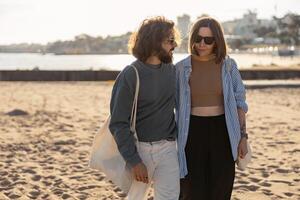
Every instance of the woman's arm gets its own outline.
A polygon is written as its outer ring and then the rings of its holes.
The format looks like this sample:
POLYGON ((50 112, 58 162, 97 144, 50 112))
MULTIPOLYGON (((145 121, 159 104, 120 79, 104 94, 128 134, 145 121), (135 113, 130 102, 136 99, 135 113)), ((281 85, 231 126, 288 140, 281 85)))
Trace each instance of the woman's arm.
POLYGON ((247 113, 248 109, 248 106, 246 102, 246 92, 245 87, 242 80, 239 70, 238 70, 236 62, 232 59, 231 60, 231 74, 233 89, 236 102, 238 109, 241 109, 245 112, 243 113, 247 113))
POLYGON ((243 109, 239 108, 238 109, 238 114, 240 126, 241 138, 240 142, 238 146, 238 155, 242 158, 246 157, 245 156, 248 152, 247 146, 247 142, 248 136, 246 132, 246 114, 243 109))
POLYGON ((232 59, 231 61, 232 65, 231 75, 233 84, 234 95, 236 100, 237 105, 239 122, 240 126, 241 139, 238 148, 238 154, 242 159, 248 152, 247 146, 247 142, 248 136, 246 130, 246 113, 248 110, 248 106, 246 102, 246 94, 245 87, 242 80, 239 70, 238 70, 236 62, 232 59))
POLYGON ((240 129, 241 135, 242 137, 246 137, 248 136, 244 134, 246 134, 246 114, 243 109, 239 108, 238 109, 238 113, 239 119, 240 129))

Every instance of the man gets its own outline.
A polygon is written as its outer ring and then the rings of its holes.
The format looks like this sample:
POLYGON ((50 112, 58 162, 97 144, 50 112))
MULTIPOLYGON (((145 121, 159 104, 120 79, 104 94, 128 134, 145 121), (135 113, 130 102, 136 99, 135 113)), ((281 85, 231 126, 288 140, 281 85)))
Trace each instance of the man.
POLYGON ((175 99, 175 70, 172 63, 173 51, 177 45, 176 41, 177 37, 177 32, 174 26, 174 22, 168 20, 163 17, 154 17, 143 21, 137 32, 132 34, 129 43, 129 51, 138 59, 131 64, 139 71, 140 83, 138 102, 136 126, 138 141, 135 145, 134 135, 130 132, 130 119, 134 96, 136 83, 136 75, 134 70, 131 66, 127 66, 119 75, 113 88, 110 107, 111 115, 111 122, 109 127, 115 139, 121 154, 131 168, 133 175, 135 179, 128 195, 129 200, 141 200, 147 197, 148 190, 153 182, 155 200, 177 200, 179 195, 179 170, 176 143, 177 132, 174 115, 175 99))

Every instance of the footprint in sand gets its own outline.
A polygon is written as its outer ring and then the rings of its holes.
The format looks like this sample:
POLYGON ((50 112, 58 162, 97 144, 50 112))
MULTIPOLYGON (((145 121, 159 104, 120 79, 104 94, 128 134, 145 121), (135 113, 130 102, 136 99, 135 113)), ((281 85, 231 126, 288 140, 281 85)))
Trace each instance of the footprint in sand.
POLYGON ((39 175, 34 175, 31 179, 34 181, 39 181, 42 177, 39 175))
POLYGON ((263 153, 259 152, 255 153, 258 155, 263 155, 263 153))
MULTIPOLYGON (((1 171, 0 173, 0 177, 7 176, 9 173, 6 171, 1 171)), ((0 181, 2 180, 1 178, 0 181)))
POLYGON ((49 194, 45 194, 40 198, 43 199, 47 199, 49 196, 49 194))
POLYGON ((49 186, 53 184, 52 183, 47 181, 42 181, 42 182, 45 186, 49 186))
POLYGON ((263 179, 253 178, 250 177, 249 180, 252 182, 257 183, 261 181, 263 179))
POLYGON ((270 196, 274 194, 272 193, 271 190, 266 189, 262 189, 262 191, 265 195, 270 196))
POLYGON ((295 194, 289 192, 285 192, 284 194, 289 197, 291 197, 295 194))
POLYGON ((269 165, 266 167, 271 168, 278 169, 279 167, 275 165, 269 165))
POLYGON ((7 196, 11 199, 17 199, 21 197, 20 195, 14 194, 8 194, 7 196))
POLYGON ((15 109, 9 112, 5 113, 5 115, 12 116, 20 116, 29 115, 29 113, 20 109, 15 109))
POLYGON ((63 199, 67 199, 73 197, 70 195, 65 193, 60 197, 63 199))
MULTIPOLYGON (((0 193, 0 196, 1 200, 3 199, 4 200, 8 200, 11 198, 8 198, 11 193, 12 192, 3 192, 5 193, 0 193)), ((1 191, 1 190, 0 189, 0 191, 1 191)))
POLYGON ((33 169, 27 168, 26 170, 26 168, 22 170, 23 173, 36 174, 36 173, 33 169))
POLYGON ((90 185, 86 186, 83 186, 78 188, 79 192, 80 191, 91 189, 101 187, 98 185, 90 185))
POLYGON ((56 177, 57 176, 49 175, 51 176, 46 176, 43 178, 48 179, 55 179, 56 177))
POLYGON ((35 190, 30 191, 28 195, 27 196, 33 199, 35 199, 42 193, 40 191, 35 189, 35 190))
POLYGON ((275 147, 273 148, 277 147, 277 145, 272 143, 271 145, 270 143, 266 145, 269 147, 275 147))
POLYGON ((262 171, 262 177, 266 178, 270 176, 269 173, 268 173, 264 171, 262 171))
POLYGON ((122 191, 120 188, 116 187, 112 190, 117 193, 123 192, 122 191))
POLYGON ((47 166, 43 168, 46 170, 53 170, 55 168, 52 166, 47 166))
POLYGON ((290 170, 286 169, 282 169, 280 168, 275 170, 279 173, 289 173, 290 170))
POLYGON ((18 180, 13 183, 12 186, 19 185, 25 185, 29 183, 25 181, 26 180, 22 178, 21 180, 18 180))
POLYGON ((255 192, 253 191, 257 191, 260 187, 255 185, 250 185, 248 186, 242 186, 245 188, 249 190, 255 192))
POLYGON ((248 181, 240 180, 235 182, 238 184, 240 184, 245 185, 250 183, 248 181))
POLYGON ((265 182, 263 182, 258 184, 261 186, 268 187, 270 187, 272 186, 272 184, 265 182))
POLYGON ((295 150, 288 151, 286 152, 293 153, 299 153, 300 151, 300 149, 293 149, 295 150))
POLYGON ((279 141, 275 143, 281 145, 288 144, 297 144, 295 142, 289 141, 279 141))
POLYGON ((72 176, 68 178, 71 179, 80 180, 85 177, 83 176, 72 176))
POLYGON ((60 196, 65 192, 64 190, 55 188, 56 189, 51 190, 53 191, 53 194, 60 196))
POLYGON ((285 162, 281 161, 278 163, 281 165, 285 164, 285 162))
POLYGON ((76 141, 71 139, 69 140, 64 140, 66 141, 62 140, 61 140, 54 142, 54 145, 75 145, 76 143, 76 141))
POLYGON ((270 128, 266 127, 260 127, 262 126, 256 128, 259 128, 257 129, 264 130, 268 130, 270 128))
POLYGON ((88 199, 89 193, 85 192, 82 191, 82 193, 81 191, 77 197, 78 199, 83 200, 88 199))
POLYGON ((78 157, 80 161, 81 159, 81 161, 86 163, 87 161, 88 163, 88 156, 79 156, 80 157, 78 157))
POLYGON ((52 185, 55 187, 59 187, 63 182, 62 179, 57 179, 53 182, 56 182, 52 185))
POLYGON ((287 185, 291 186, 292 184, 292 183, 288 181, 278 180, 270 180, 270 182, 279 183, 287 184, 287 185))
POLYGON ((5 178, 1 180, 0 185, 0 186, 5 187, 9 187, 11 184, 11 182, 6 178, 5 178))

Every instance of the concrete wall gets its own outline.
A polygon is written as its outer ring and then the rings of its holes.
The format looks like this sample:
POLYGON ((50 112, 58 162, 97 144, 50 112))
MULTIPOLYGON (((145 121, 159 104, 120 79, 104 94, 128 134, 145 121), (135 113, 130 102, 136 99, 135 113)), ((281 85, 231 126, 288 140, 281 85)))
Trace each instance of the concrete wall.
POLYGON ((114 80, 117 76, 119 73, 119 71, 0 71, 0 81, 97 81, 114 80))
MULTIPOLYGON (((113 80, 118 76, 119 71, 0 71, 0 81, 100 81, 113 80)), ((270 79, 268 80, 277 79, 300 79, 300 69, 276 69, 272 70, 260 69, 250 69, 246 70, 240 70, 243 80, 251 80, 270 79)))
POLYGON ((240 70, 243 80, 266 80, 285 79, 300 79, 300 69, 246 69, 242 70, 240 70))

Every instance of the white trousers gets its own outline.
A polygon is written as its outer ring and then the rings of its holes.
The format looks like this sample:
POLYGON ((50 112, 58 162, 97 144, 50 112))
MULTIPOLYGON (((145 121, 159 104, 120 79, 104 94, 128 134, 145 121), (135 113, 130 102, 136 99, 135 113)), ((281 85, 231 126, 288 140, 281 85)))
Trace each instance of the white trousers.
POLYGON ((161 140, 161 141, 149 143, 150 142, 139 142, 138 152, 146 167, 147 167, 149 183, 147 184, 135 180, 132 185, 128 194, 128 200, 142 200, 146 199, 152 182, 153 183, 154 195, 154 200, 178 200, 179 197, 180 187, 179 168, 177 150, 176 145, 176 141, 161 140))

